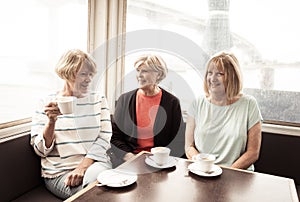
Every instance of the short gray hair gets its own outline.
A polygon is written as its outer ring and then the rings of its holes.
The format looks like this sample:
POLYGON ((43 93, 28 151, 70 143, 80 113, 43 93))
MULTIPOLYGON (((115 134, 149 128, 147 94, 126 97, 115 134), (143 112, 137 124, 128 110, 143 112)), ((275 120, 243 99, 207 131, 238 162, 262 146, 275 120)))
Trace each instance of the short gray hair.
POLYGON ((161 82, 166 76, 168 72, 168 70, 167 66, 165 62, 160 56, 156 55, 155 55, 150 54, 141 56, 135 61, 134 66, 137 69, 142 66, 144 65, 151 68, 155 71, 159 73, 159 76, 157 80, 157 83, 161 82))

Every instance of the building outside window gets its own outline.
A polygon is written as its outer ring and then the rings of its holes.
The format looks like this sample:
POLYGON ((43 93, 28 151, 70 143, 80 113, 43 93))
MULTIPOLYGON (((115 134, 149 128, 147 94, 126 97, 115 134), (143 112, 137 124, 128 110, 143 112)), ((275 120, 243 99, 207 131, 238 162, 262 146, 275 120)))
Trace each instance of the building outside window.
POLYGON ((204 66, 210 56, 220 51, 225 50, 235 53, 240 61, 244 80, 244 92, 254 95, 258 101, 265 121, 279 122, 300 123, 300 105, 298 101, 300 97, 300 85, 299 81, 300 69, 300 42, 298 38, 300 31, 299 26, 295 26, 300 17, 300 13, 296 10, 300 5, 299 1, 289 0, 285 1, 257 0, 240 1, 236 0, 190 0, 186 1, 176 0, 127 0, 127 13, 126 28, 127 34, 126 45, 125 82, 125 92, 137 86, 134 82, 134 73, 133 62, 139 55, 149 52, 160 54, 167 62, 170 72, 167 78, 161 86, 172 92, 180 98, 183 110, 185 111, 193 99, 200 95, 203 91, 202 87, 204 66), (136 38, 137 33, 142 33, 144 37, 136 38), (144 47, 135 44, 142 43, 144 47))
MULTIPOLYGON (((233 0, 127 0, 126 27, 125 60, 122 93, 137 87, 133 65, 134 60, 143 53, 153 52, 161 55, 166 61, 169 68, 169 73, 166 79, 161 83, 162 87, 176 95, 180 99, 184 115, 191 101, 203 93, 202 83, 205 64, 211 55, 221 50, 228 50, 234 52, 240 61, 244 78, 244 91, 255 96, 258 101, 265 121, 282 122, 299 125, 300 121, 299 103, 300 91, 299 79, 300 71, 300 42, 298 38, 300 30, 296 25, 300 15, 297 9, 300 3, 293 0, 280 1, 262 0, 247 0, 243 1, 233 0)), ((48 93, 61 88, 61 80, 54 74, 54 67, 61 54, 68 49, 77 48, 87 51, 88 35, 88 0, 14 0, 0 2, 0 22, 2 27, 0 36, 0 62, 1 66, 0 83, 1 95, 0 108, 1 112, 0 123, 5 123, 25 118, 31 117, 36 101, 48 93)), ((95 40, 99 37, 103 37, 103 29, 99 29, 100 33, 95 34, 95 40)), ((102 6, 98 6, 97 13, 102 12, 102 6)), ((94 21, 95 26, 100 22, 94 21)), ((107 2, 98 0, 93 2, 107 2)))

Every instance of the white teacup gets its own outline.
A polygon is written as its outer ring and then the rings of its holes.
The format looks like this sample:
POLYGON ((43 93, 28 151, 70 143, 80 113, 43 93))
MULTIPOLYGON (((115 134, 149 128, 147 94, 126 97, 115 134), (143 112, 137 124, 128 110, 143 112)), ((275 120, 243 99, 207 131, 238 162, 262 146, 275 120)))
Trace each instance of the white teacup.
POLYGON ((201 153, 197 155, 196 154, 195 158, 197 166, 198 169, 203 172, 211 172, 216 158, 215 155, 203 153, 201 153))
POLYGON ((151 149, 151 153, 153 154, 153 160, 154 160, 156 164, 161 166, 167 163, 168 163, 170 152, 171 150, 169 148, 165 147, 155 147, 151 149))
POLYGON ((59 109, 62 114, 72 114, 73 112, 73 107, 75 98, 72 96, 65 96, 61 97, 57 97, 56 100, 59 109))

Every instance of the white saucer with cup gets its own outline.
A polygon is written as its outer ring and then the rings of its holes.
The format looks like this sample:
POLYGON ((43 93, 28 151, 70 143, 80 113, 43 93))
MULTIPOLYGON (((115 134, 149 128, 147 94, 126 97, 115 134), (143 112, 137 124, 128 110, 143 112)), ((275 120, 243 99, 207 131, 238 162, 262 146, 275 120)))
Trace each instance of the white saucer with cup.
POLYGON ((155 163, 160 166, 164 166, 163 165, 168 163, 170 152, 171 151, 170 148, 166 147, 155 147, 151 149, 151 153, 153 154, 152 158, 155 163))
POLYGON ((201 154, 197 154, 194 158, 196 160, 195 164, 196 162, 197 169, 198 169, 203 172, 208 173, 212 172, 213 170, 214 163, 216 158, 215 155, 203 153, 199 153, 201 154))

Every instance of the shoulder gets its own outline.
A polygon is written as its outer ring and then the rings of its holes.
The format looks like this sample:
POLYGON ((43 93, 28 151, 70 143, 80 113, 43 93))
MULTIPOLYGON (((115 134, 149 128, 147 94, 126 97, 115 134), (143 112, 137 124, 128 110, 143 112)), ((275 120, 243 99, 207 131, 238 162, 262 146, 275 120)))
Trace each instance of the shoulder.
POLYGON ((179 99, 174 95, 160 87, 160 88, 162 91, 162 97, 164 97, 168 100, 171 101, 169 100, 174 100, 179 102, 179 99))
POLYGON ((206 97, 203 95, 201 95, 193 101, 194 106, 195 105, 199 105, 203 104, 206 100, 206 97))
POLYGON ((251 95, 247 94, 243 94, 240 99, 241 100, 246 102, 255 103, 257 102, 255 97, 251 95))
POLYGON ((236 106, 244 107, 252 109, 255 108, 259 108, 259 106, 255 97, 251 95, 245 94, 244 93, 236 103, 236 106))
POLYGON ((132 90, 128 92, 124 93, 120 95, 120 98, 125 98, 130 97, 136 94, 136 93, 138 89, 133 89, 135 90, 132 90))
POLYGON ((132 90, 128 92, 121 94, 119 98, 118 99, 117 103, 122 103, 126 102, 124 103, 129 103, 132 98, 134 98, 136 95, 138 89, 134 89, 136 90, 132 90))

